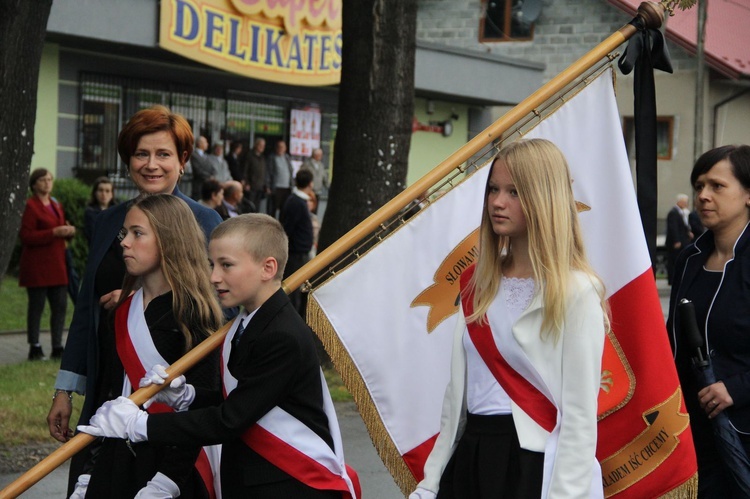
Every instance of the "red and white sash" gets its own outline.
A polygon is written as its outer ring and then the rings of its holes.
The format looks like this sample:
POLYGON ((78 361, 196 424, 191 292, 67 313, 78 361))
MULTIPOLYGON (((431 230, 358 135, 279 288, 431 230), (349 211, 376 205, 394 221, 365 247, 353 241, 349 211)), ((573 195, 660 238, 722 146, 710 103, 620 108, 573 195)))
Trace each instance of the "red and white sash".
MULTIPOLYGON (((533 366, 524 366, 514 352, 514 345, 509 345, 509 350, 504 349, 506 357, 499 351, 490 323, 495 323, 502 330, 504 326, 511 327, 507 316, 498 317, 489 317, 486 324, 480 325, 475 322, 467 325, 468 334, 483 361, 500 385, 524 414, 540 427, 549 433, 544 448, 544 465, 542 489, 542 497, 546 497, 549 491, 551 478, 555 463, 560 435, 559 413, 557 408, 552 401, 552 395, 533 366)), ((473 313, 473 294, 464 292, 475 269, 474 265, 461 274, 461 299, 465 317, 473 313)), ((593 499, 602 498, 601 471, 598 462, 594 459, 592 463, 592 481, 589 491, 589 497, 593 499)), ((514 421, 519 429, 519 415, 513 412, 514 421)), ((519 433, 519 440, 523 436, 519 433)))
MULTIPOLYGON (((480 324, 476 322, 466 324, 469 336, 481 357, 495 378, 512 400, 519 407, 540 426, 549 432, 553 431, 557 424, 557 409, 549 398, 510 365, 497 348, 489 323, 480 324)), ((461 275, 461 301, 466 316, 473 314, 473 293, 463 292, 467 288, 470 277, 474 272, 476 266, 472 266, 461 275)))
MULTIPOLYGON (((137 387, 148 370, 156 364, 168 366, 168 362, 163 358, 154 345, 152 337, 144 316, 143 297, 141 288, 119 306, 115 313, 115 335, 117 352, 125 371, 122 395, 127 397, 133 392, 132 387, 137 387)), ((211 499, 221 499, 221 493, 219 471, 221 452, 221 445, 204 446, 195 463, 196 468, 204 482, 211 499)), ((172 408, 164 404, 156 403, 149 406, 148 413, 174 412, 172 408)))
MULTIPOLYGON (((333 403, 321 369, 320 373, 324 407, 335 449, 335 453, 324 440, 304 424, 281 408, 275 407, 248 429, 241 438, 248 446, 265 459, 302 483, 319 490, 334 490, 341 491, 344 498, 355 499, 361 497, 361 488, 355 471, 345 464, 341 436, 333 403)), ((246 317, 242 313, 235 321, 231 330, 226 336, 222 350, 222 378, 225 398, 237 385, 237 379, 232 376, 228 369, 227 364, 231 351, 233 338, 239 324, 246 317)))

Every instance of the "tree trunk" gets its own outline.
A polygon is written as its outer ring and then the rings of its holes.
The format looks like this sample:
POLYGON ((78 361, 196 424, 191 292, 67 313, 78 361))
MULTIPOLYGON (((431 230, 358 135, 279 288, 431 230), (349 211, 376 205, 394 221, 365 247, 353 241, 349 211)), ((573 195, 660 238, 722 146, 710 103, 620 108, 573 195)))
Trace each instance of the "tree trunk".
POLYGON ((29 169, 33 152, 39 70, 42 51, 52 0, 0 0, 0 108, 0 187, 0 232, 3 236, 0 241, 0 279, 4 276, 15 244, 28 189, 29 169))
POLYGON ((333 178, 318 248, 322 250, 403 190, 406 183, 414 106, 414 77, 417 5, 416 0, 344 0, 342 16, 342 71, 339 91, 338 128, 334 149, 333 178))

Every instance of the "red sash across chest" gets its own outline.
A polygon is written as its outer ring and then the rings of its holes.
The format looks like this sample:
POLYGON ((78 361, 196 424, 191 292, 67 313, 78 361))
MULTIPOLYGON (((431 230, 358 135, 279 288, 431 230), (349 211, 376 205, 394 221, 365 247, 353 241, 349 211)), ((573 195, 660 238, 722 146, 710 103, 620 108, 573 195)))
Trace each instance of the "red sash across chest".
MULTIPOLYGON (((557 410, 550 400, 512 367, 501 354, 496 345, 491 328, 488 323, 480 324, 476 322, 467 323, 469 336, 484 362, 500 385, 515 403, 540 426, 550 433, 555 428, 557 420, 557 410)), ((465 316, 473 314, 473 292, 465 292, 476 267, 472 266, 461 275, 461 300, 465 316)))
MULTIPOLYGON (((262 457, 297 480, 317 490, 341 491, 343 499, 356 499, 361 496, 361 488, 355 471, 343 462, 343 455, 337 455, 322 438, 293 416, 276 406, 248 429, 241 437, 244 443, 262 457)), ((222 385, 225 399, 236 386, 237 381, 228 370, 227 364, 231 349, 231 341, 233 334, 228 334, 222 351, 222 385)), ((332 425, 336 417, 332 404, 329 399, 324 408, 329 420, 329 429, 335 444, 341 445, 340 438, 335 438, 340 434, 337 424, 332 425)), ((328 394, 327 386, 323 386, 324 396, 328 394)))
MULTIPOLYGON (((115 331, 116 349, 131 387, 138 387, 141 378, 145 376, 147 367, 142 365, 136 345, 142 343, 134 340, 133 335, 145 333, 149 335, 147 344, 151 342, 150 331, 129 331, 128 324, 128 319, 133 298, 132 294, 115 310, 115 331)), ((206 453, 203 449, 197 458, 195 466, 202 479, 211 499, 217 499, 213 484, 213 470, 206 453)), ((158 413, 173 412, 172 408, 164 404, 154 403, 148 409, 148 413, 158 413)), ((126 397, 130 394, 122 394, 126 397)), ((163 365, 167 365, 166 360, 163 365)), ((154 366, 148 366, 149 369, 154 366)))

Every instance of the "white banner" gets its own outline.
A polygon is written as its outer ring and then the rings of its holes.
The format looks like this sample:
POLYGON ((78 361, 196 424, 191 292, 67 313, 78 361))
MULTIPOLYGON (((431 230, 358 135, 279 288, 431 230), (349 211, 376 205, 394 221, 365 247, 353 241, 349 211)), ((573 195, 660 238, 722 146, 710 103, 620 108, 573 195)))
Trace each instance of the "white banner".
MULTIPOLYGON (((408 223, 358 261, 312 292, 364 381, 383 427, 418 481, 422 476, 422 465, 439 430, 442 399, 449 377, 451 338, 457 312, 458 276, 476 259, 476 231, 480 222, 487 170, 486 166, 413 217, 408 223)), ((627 491, 630 497, 658 496, 689 478, 695 471, 681 454, 692 451, 686 417, 678 413, 681 402, 648 255, 640 221, 610 74, 607 70, 525 136, 547 138, 559 146, 568 160, 589 260, 602 278, 613 306, 613 334, 608 336, 603 362, 603 387, 599 397, 600 431, 614 432, 600 442, 598 453, 604 473, 628 463, 624 452, 634 450, 644 434, 644 413, 661 403, 671 403, 675 417, 664 424, 689 443, 672 458, 684 463, 682 471, 644 479, 673 453, 679 441, 676 436, 650 468, 645 466, 622 480, 604 486, 607 497, 627 491), (644 374, 643 391, 636 392, 634 368, 641 382, 641 371, 648 372, 642 360, 660 363, 660 375, 644 374), (646 355, 640 351, 645 344, 651 349, 646 355), (618 412, 620 420, 608 417, 618 412)))

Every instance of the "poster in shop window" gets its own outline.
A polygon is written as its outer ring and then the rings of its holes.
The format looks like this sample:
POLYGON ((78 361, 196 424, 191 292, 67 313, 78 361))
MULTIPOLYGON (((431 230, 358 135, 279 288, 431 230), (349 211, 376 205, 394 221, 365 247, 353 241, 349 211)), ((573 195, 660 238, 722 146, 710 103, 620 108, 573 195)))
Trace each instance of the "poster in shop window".
POLYGON ((303 110, 291 109, 290 126, 290 142, 289 151, 291 155, 295 156, 310 157, 313 150, 320 147, 321 115, 319 109, 307 109, 303 110))

